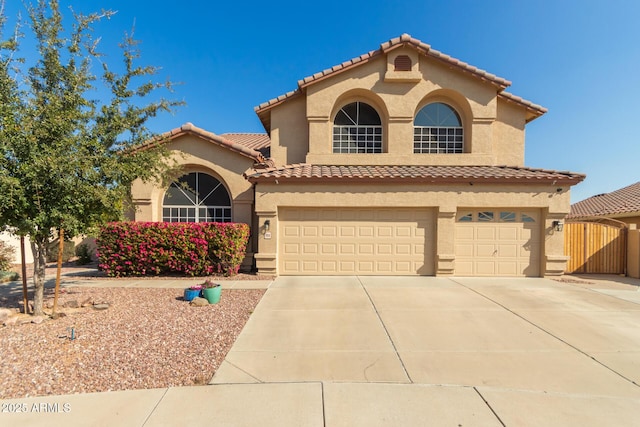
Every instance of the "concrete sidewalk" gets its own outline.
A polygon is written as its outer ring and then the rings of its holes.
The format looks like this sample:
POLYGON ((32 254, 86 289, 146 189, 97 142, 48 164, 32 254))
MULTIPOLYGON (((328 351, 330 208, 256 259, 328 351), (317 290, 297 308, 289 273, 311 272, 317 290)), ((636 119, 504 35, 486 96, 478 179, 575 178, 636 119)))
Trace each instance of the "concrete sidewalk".
POLYGON ((543 426, 586 426, 639 425, 640 411, 640 305, 632 299, 638 288, 633 282, 615 290, 609 283, 561 283, 545 279, 500 279, 409 277, 282 277, 266 285, 266 293, 209 386, 185 387, 7 400, 1 402, 0 425, 82 425, 161 426, 165 425, 358 426, 382 425, 543 426), (610 295, 607 290, 627 293, 610 295))

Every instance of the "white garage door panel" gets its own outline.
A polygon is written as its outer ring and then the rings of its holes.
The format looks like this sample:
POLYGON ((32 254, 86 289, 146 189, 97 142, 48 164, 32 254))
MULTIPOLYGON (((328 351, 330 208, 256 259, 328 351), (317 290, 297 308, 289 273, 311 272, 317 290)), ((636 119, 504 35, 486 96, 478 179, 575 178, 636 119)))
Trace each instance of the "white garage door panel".
POLYGON ((434 218, 433 211, 428 209, 381 209, 325 208, 311 209, 283 208, 279 213, 279 266, 280 274, 358 274, 379 275, 392 274, 413 275, 420 274, 427 275, 434 274, 434 218))
POLYGON ((480 211, 459 211, 456 227, 456 247, 455 274, 462 276, 538 276, 540 269, 540 252, 541 248, 540 235, 540 213, 529 211, 511 211, 503 209, 484 209, 480 211), (503 215, 506 210, 516 215, 503 215), (483 215, 492 211, 494 215, 483 215), (486 218, 493 218, 493 221, 487 221, 486 218), (502 220, 508 217, 509 221, 502 220))

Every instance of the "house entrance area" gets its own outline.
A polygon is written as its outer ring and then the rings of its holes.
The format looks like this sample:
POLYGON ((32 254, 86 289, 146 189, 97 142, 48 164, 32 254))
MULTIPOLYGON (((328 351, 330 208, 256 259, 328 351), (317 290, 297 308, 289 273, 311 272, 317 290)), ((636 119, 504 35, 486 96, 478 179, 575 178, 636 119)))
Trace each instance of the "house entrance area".
POLYGON ((534 210, 528 211, 522 211, 510 209, 484 209, 480 210, 459 210, 456 219, 456 243, 455 276, 540 276, 541 234, 540 213, 534 210))
POLYGON ((434 249, 435 217, 432 209, 336 208, 281 208, 279 212, 279 234, 278 243, 279 272, 283 275, 434 275, 434 249))

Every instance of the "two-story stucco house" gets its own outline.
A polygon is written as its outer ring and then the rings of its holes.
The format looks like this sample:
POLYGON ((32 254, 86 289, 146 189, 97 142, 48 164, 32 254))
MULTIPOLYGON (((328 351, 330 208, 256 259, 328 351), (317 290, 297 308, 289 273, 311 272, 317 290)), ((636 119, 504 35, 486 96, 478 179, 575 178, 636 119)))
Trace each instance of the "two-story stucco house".
POLYGON ((139 183, 132 188, 137 220, 168 221, 242 221, 252 225, 251 260, 260 272, 283 275, 409 275, 540 276, 561 274, 565 267, 562 233, 555 231, 555 224, 566 216, 570 207, 569 188, 585 178, 581 174, 524 167, 525 124, 547 112, 544 108, 504 91, 510 82, 444 54, 406 34, 382 44, 380 48, 299 81, 297 89, 255 108, 268 134, 212 134, 189 124, 163 135, 172 150, 182 151, 189 191, 175 184, 167 189, 139 183))

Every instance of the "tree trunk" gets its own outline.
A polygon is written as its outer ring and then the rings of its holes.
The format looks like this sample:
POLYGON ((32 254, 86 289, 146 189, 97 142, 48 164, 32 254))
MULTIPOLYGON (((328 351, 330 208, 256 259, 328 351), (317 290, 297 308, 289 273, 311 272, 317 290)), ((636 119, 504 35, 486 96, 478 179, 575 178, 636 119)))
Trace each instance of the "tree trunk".
POLYGON ((40 241, 32 242, 32 249, 34 260, 34 275, 33 277, 35 290, 34 295, 34 308, 33 313, 35 316, 44 315, 44 311, 43 311, 45 275, 46 259, 46 252, 47 242, 46 241, 40 241))

